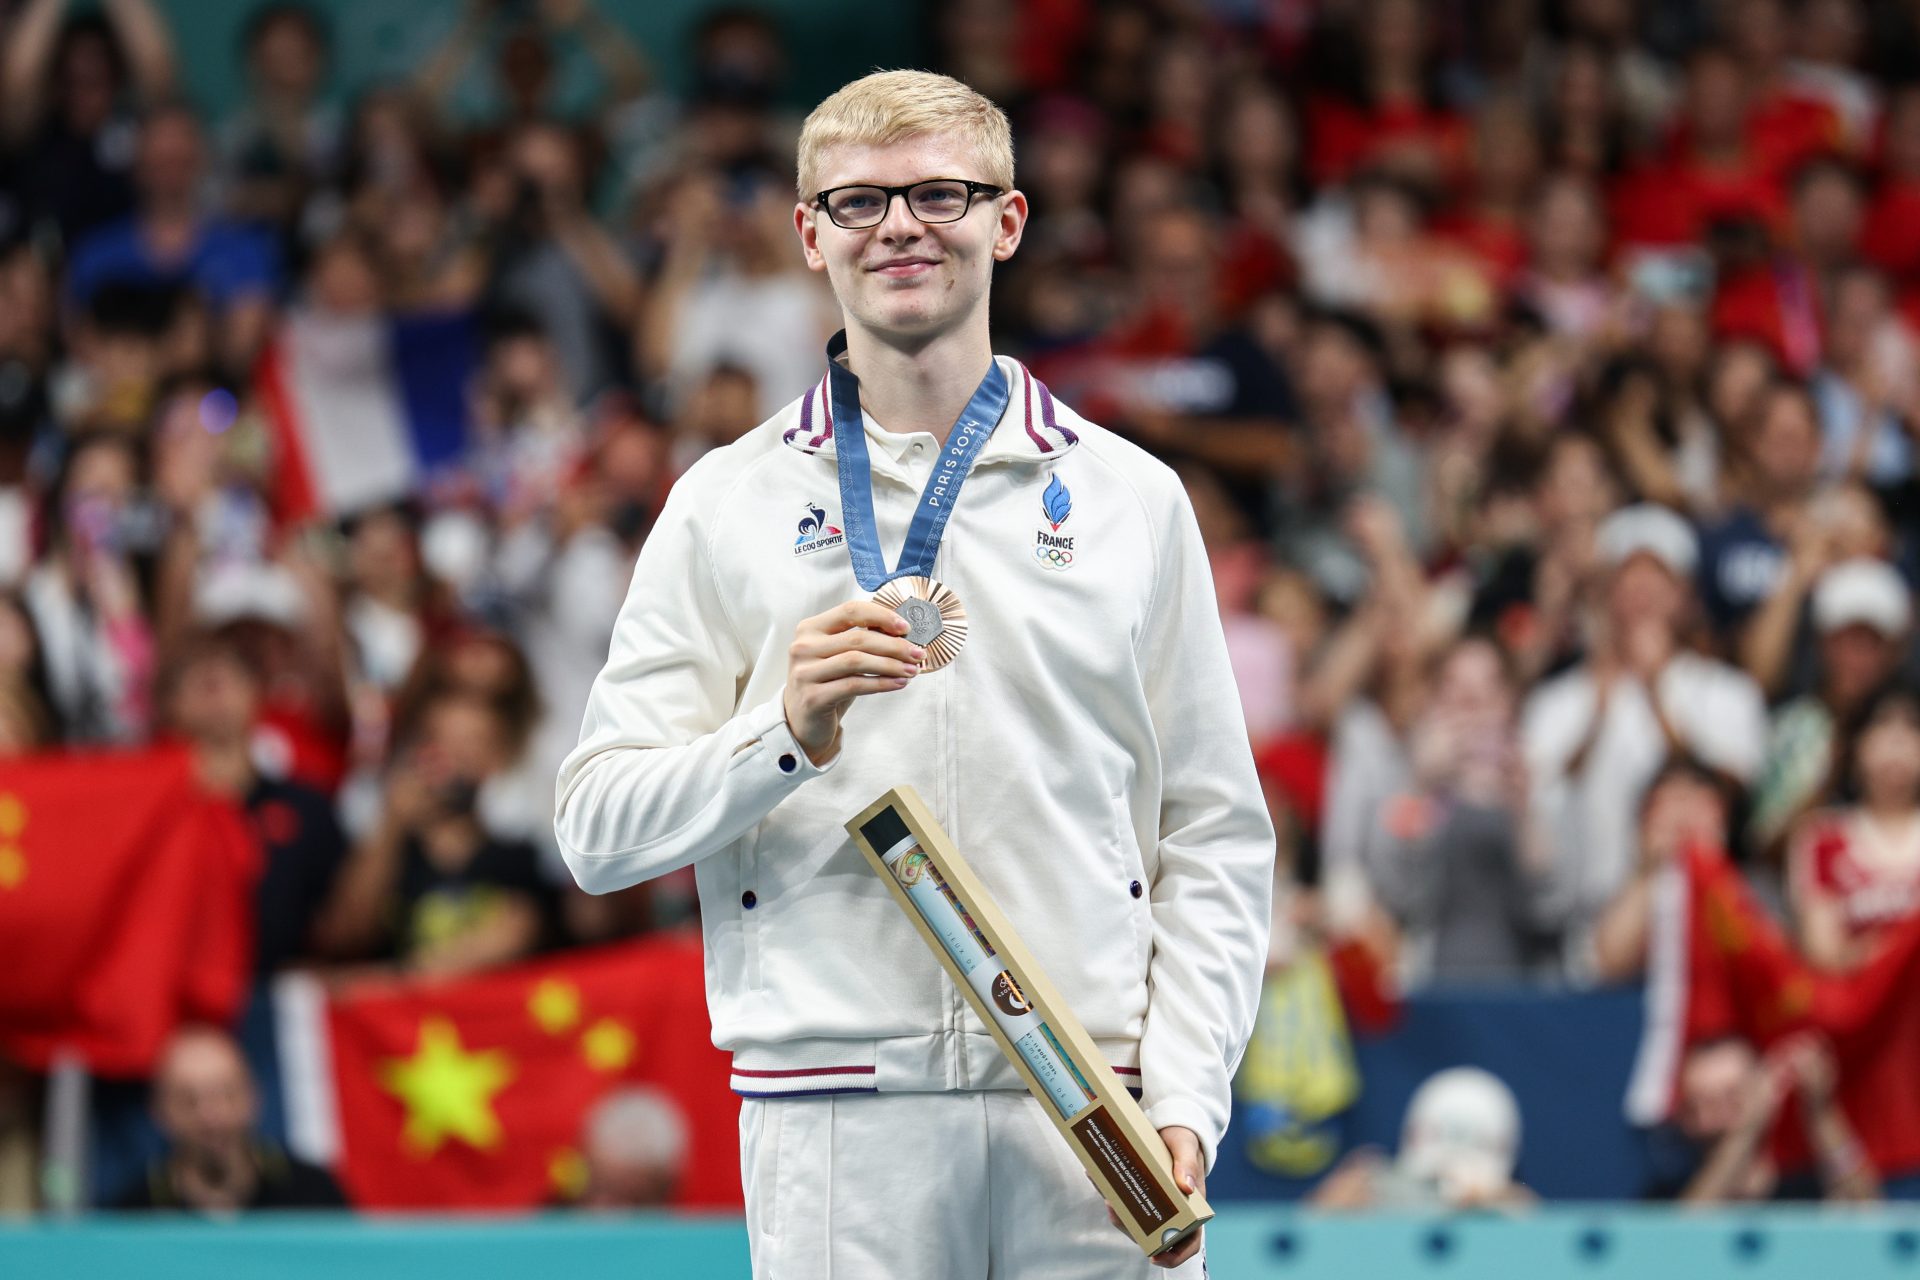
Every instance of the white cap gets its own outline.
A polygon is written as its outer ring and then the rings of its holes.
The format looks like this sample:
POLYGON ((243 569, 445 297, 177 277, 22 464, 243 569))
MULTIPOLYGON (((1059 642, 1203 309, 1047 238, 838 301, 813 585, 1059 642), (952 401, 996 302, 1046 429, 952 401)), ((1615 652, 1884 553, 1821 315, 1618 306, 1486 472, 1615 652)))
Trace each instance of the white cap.
POLYGON ((306 599, 298 583, 286 568, 270 562, 234 561, 212 567, 201 574, 193 590, 193 611, 198 622, 215 626, 242 618, 263 619, 293 630, 305 624, 306 599))
POLYGON ((1692 528, 1685 519, 1666 507, 1650 503, 1642 503, 1615 511, 1602 522, 1597 533, 1598 548, 1603 559, 1610 567, 1618 567, 1637 554, 1651 554, 1678 577, 1691 578, 1698 564, 1698 543, 1692 528))
POLYGON ((1845 561, 1828 568, 1818 579, 1812 592, 1812 618, 1820 633, 1829 633, 1853 625, 1867 625, 1888 638, 1897 638, 1905 634, 1912 620, 1911 591, 1898 571, 1882 560, 1862 557, 1845 561))
POLYGON ((1510 1185, 1519 1148, 1520 1119, 1516 1100, 1508 1087, 1494 1075, 1475 1067, 1458 1067, 1439 1072, 1420 1085, 1407 1109, 1397 1163, 1411 1177, 1435 1185, 1449 1201, 1496 1194, 1510 1185))

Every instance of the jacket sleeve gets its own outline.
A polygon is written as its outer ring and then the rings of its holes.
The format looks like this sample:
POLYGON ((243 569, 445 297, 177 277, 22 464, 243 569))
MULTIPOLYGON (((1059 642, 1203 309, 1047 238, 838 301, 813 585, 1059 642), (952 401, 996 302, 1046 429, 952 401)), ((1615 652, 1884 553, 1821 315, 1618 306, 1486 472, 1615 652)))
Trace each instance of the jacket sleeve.
POLYGON ((1142 1104, 1156 1129, 1179 1124, 1196 1132, 1210 1168, 1231 1111, 1231 1081, 1250 1038, 1265 973, 1273 891, 1275 834, 1255 769, 1199 529, 1185 492, 1176 487, 1158 523, 1163 531, 1154 595, 1140 643, 1139 659, 1161 759, 1162 782, 1157 865, 1151 892, 1153 951, 1148 973, 1149 1003, 1141 1039, 1142 1104))
POLYGON ((596 894, 622 888, 702 859, 737 840, 804 782, 833 766, 815 767, 787 729, 781 696, 738 710, 738 694, 750 673, 750 659, 724 606, 705 532, 695 513, 714 504, 690 495, 698 468, 678 484, 643 547, 611 640, 609 657, 592 688, 578 744, 563 763, 557 780, 555 832, 562 855, 581 887, 596 894))

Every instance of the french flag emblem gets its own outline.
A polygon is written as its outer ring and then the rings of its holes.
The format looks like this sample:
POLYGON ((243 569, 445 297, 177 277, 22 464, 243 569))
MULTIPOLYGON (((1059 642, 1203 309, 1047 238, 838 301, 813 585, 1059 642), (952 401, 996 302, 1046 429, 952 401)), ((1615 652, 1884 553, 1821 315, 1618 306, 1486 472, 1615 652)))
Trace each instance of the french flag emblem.
POLYGON ((477 365, 477 329, 470 313, 401 317, 334 316, 297 311, 287 320, 261 359, 259 379, 279 460, 274 506, 282 519, 344 515, 411 496, 437 470, 460 459, 467 446, 467 387, 477 365))

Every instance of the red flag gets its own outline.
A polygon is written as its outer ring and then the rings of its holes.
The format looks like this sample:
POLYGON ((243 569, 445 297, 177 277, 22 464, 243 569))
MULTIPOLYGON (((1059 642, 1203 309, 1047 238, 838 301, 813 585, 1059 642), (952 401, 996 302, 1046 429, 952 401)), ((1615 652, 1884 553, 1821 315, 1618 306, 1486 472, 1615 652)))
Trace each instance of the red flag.
POLYGON ((236 807, 202 790, 184 751, 37 757, 0 766, 0 974, 0 1053, 43 1070, 61 1049, 77 1052, 95 1074, 134 1077, 146 1075, 171 1031, 183 1020, 230 1021, 238 1012, 250 981, 253 925, 251 895, 260 853, 236 807))
MULTIPOLYGON (((1837 1099, 1882 1175, 1920 1170, 1920 1091, 1913 1087, 1920 1065, 1920 917, 1905 923, 1865 967, 1846 973, 1823 972, 1808 964, 1752 894, 1737 870, 1718 850, 1691 850, 1670 883, 1683 896, 1677 910, 1663 922, 1657 909, 1649 977, 1650 1012, 1667 1003, 1679 1016, 1663 1029, 1656 1014, 1649 1014, 1649 1041, 1677 1033, 1677 1043, 1665 1048, 1643 1043, 1643 1065, 1651 1055, 1663 1064, 1666 1109, 1671 1107, 1682 1047, 1712 1038, 1736 1034, 1763 1051, 1796 1032, 1817 1031, 1832 1043, 1837 1069, 1837 1099)), ((1793 1100, 1789 1099, 1775 1131, 1774 1155, 1784 1169, 1802 1168, 1812 1160, 1793 1100)), ((1665 1109, 1636 1119, 1664 1118, 1665 1109)))
POLYGON ((675 1102, 688 1126, 689 1158, 672 1204, 692 1208, 740 1209, 736 1097, 728 1089, 729 1056, 711 1047, 699 937, 674 933, 611 947, 567 953, 535 963, 458 980, 366 980, 323 995, 310 978, 283 980, 276 992, 292 1146, 296 1153, 331 1164, 356 1205, 383 1208, 533 1208, 565 1197, 581 1175, 580 1127, 592 1105, 619 1084, 650 1084, 675 1102))

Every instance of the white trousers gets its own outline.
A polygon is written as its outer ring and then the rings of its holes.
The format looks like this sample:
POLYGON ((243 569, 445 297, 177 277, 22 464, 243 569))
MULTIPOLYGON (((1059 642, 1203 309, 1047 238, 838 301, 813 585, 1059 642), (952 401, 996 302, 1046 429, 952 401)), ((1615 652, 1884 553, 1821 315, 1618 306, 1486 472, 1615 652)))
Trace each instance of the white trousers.
POLYGON ((1205 1250, 1175 1270, 1154 1267, 1126 1235, 1108 1221, 1105 1204, 1035 1098, 1022 1091, 839 1095, 775 1100, 743 1099, 740 1120, 743 1183, 754 1280, 1203 1280, 1205 1250))

